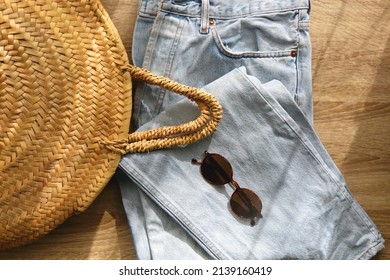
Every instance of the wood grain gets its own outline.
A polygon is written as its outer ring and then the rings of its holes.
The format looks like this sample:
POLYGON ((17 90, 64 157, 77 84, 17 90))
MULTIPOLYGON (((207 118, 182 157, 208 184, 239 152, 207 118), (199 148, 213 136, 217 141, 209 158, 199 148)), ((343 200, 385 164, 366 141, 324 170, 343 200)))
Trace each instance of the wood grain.
MULTIPOLYGON (((311 22, 311 32, 313 56, 313 88, 315 128, 324 145, 344 176, 352 193, 374 221, 389 244, 390 238, 390 54, 390 0, 318 0, 312 1, 311 22)), ((108 186, 89 209, 81 215, 73 217, 50 234, 33 244, 4 252, 0 252, 0 259, 135 259, 136 257, 117 185, 113 179, 108 186)), ((130 54, 138 0, 102 0, 111 16, 130 54)), ((374 259, 390 259, 390 248, 385 248, 374 259)))
MULTIPOLYGON (((344 176, 352 193, 376 224, 387 242, 390 240, 390 77, 390 2, 386 0, 370 1, 366 0, 348 1, 321 0, 312 2, 311 27, 313 58, 313 88, 315 128, 327 150, 344 176)), ((390 249, 386 248, 374 258, 379 259, 390 259, 390 249)))

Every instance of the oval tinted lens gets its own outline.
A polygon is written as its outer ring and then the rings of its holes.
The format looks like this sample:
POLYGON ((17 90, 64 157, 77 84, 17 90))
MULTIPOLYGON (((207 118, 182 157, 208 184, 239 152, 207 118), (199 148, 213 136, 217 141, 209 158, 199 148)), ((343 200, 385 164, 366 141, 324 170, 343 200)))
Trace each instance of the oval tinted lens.
POLYGON ((230 201, 230 205, 233 212, 237 215, 243 218, 248 218, 248 219, 261 216, 262 204, 260 199, 253 191, 244 188, 240 188, 235 191, 232 195, 230 201))
POLYGON ((201 167, 201 172, 204 178, 210 183, 216 185, 223 185, 231 182, 233 174, 232 168, 229 162, 222 156, 218 154, 207 154, 207 155, 202 162, 201 167))

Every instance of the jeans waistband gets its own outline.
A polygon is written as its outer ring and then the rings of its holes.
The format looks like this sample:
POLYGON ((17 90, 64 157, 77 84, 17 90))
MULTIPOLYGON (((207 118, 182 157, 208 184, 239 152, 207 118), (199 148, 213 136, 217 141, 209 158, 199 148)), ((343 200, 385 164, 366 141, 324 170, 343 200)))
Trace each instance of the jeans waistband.
POLYGON ((266 13, 276 12, 297 9, 309 9, 310 5, 310 0, 252 0, 248 1, 238 0, 140 0, 139 11, 140 14, 152 16, 156 15, 158 10, 161 9, 167 11, 192 17, 200 17, 203 9, 207 7, 209 16, 213 18, 219 19, 240 17, 266 13))

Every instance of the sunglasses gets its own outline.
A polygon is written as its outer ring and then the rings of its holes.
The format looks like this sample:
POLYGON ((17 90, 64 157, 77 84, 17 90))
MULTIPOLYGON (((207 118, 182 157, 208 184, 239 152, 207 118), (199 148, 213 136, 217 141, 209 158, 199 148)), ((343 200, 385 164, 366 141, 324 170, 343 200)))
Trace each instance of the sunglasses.
POLYGON ((201 173, 206 181, 211 184, 221 186, 227 184, 233 186, 235 190, 231 196, 230 203, 231 210, 238 216, 242 218, 251 220, 251 225, 254 226, 257 219, 262 218, 261 212, 262 208, 262 203, 259 197, 252 191, 245 188, 241 188, 237 182, 233 178, 233 170, 231 165, 227 159, 219 154, 206 152, 203 161, 192 159, 192 164, 199 164, 201 173))

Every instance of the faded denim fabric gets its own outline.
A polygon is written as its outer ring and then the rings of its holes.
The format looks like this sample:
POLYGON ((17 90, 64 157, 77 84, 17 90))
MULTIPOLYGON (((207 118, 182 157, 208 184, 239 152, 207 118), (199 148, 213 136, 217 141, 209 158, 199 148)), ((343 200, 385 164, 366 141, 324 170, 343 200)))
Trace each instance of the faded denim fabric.
MULTIPOLYGON (((252 1, 230 0, 214 0, 204 7, 208 1, 190 1, 186 0, 168 1, 149 0, 140 2, 140 7, 134 35, 133 54, 134 64, 148 69, 155 73, 169 77, 179 82, 198 87, 202 87, 238 67, 245 66, 249 74, 255 76, 263 83, 277 78, 285 85, 310 122, 312 121, 311 76, 311 51, 309 33, 309 0, 256 0, 252 1), (207 32, 202 32, 202 22, 205 18, 207 23, 207 32), (207 8, 207 13, 203 11, 207 8)), ((138 87, 134 97, 134 113, 135 127, 140 126, 162 111, 182 98, 182 97, 153 86, 144 85, 138 87)))
MULTIPOLYGON (((186 147, 154 152, 142 155, 129 155, 122 158, 117 176, 137 253, 138 259, 264 259, 371 258, 383 245, 383 240, 374 225, 350 194, 341 175, 319 141, 312 128, 311 69, 311 53, 309 31, 309 0, 266 0, 244 1, 239 0, 181 1, 141 0, 133 44, 133 62, 156 73, 196 87, 204 87, 219 98, 224 108, 224 117, 217 133, 200 142, 186 147), (191 164, 191 158, 203 158, 204 149, 224 155, 232 164, 235 178, 241 186, 254 190, 262 198, 264 207, 263 217, 254 228, 237 218, 229 211, 228 202, 232 189, 227 185, 221 189, 208 185, 200 174, 199 167, 191 164)), ((142 128, 179 123, 195 117, 197 111, 179 96, 153 86, 138 84, 135 94, 133 117, 135 128, 147 124, 142 128)))
MULTIPOLYGON (((342 176, 330 158, 310 125, 288 91, 280 81, 274 80, 263 85, 255 77, 248 75, 243 67, 232 71, 204 88, 217 97, 224 109, 223 118, 219 128, 212 136, 197 143, 182 147, 143 154, 125 155, 119 166, 157 206, 153 218, 145 217, 146 230, 152 232, 148 239, 153 257, 161 258, 202 257, 205 251, 212 258, 223 259, 369 259, 383 247, 383 240, 377 228, 352 196, 342 176), (231 212, 228 202, 233 190, 227 185, 223 188, 210 185, 203 179, 198 166, 191 163, 192 158, 202 158, 205 150, 225 156, 233 166, 235 180, 243 187, 251 189, 261 197, 263 205, 263 217, 252 227, 248 221, 239 218, 231 212), (175 235, 174 222, 188 233, 175 235), (166 217, 160 217, 159 208, 172 218, 169 223, 165 223, 166 217), (177 242, 169 243, 163 239, 168 232, 177 242), (176 244, 182 242, 191 249, 191 257, 184 249, 183 243, 177 249, 176 244), (195 247, 193 241, 203 248, 204 252, 195 247), (152 231, 157 228, 159 232, 152 231)), ((187 100, 183 100, 167 109, 140 129, 145 129, 189 121, 198 114, 197 106, 187 100)))

